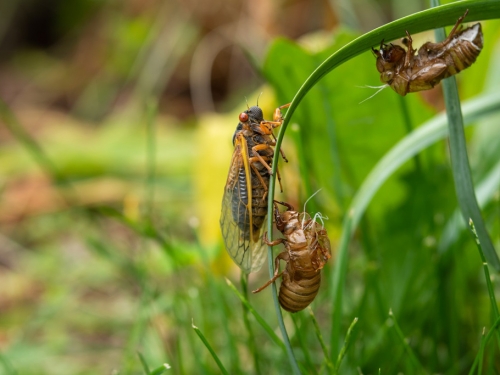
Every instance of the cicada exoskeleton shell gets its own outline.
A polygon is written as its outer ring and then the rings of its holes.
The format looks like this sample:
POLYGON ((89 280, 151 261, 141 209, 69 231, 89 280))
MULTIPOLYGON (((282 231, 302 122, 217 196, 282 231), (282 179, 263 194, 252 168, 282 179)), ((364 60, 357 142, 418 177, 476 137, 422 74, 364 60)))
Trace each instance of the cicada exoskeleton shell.
POLYGON ((273 247, 283 242, 286 249, 275 258, 275 270, 273 278, 260 288, 252 292, 258 293, 282 275, 278 299, 282 308, 290 312, 297 312, 302 310, 312 302, 318 293, 321 281, 321 270, 331 256, 331 248, 329 239, 325 228, 314 220, 306 213, 300 213, 296 211, 288 203, 275 201, 274 215, 277 228, 283 234, 284 238, 269 242, 265 236, 263 241, 273 247), (279 265, 281 259, 286 262, 285 270, 279 274, 279 265), (278 208, 277 203, 287 206, 287 210, 281 213, 278 208))
POLYGON ((431 89, 442 80, 456 74, 472 65, 476 60, 483 47, 483 36, 480 22, 462 30, 460 25, 467 14, 468 9, 463 16, 459 18, 449 35, 444 41, 437 43, 427 42, 420 47, 415 56, 416 49, 412 48, 412 39, 409 33, 403 41, 407 49, 397 45, 381 43, 379 50, 372 49, 377 58, 376 65, 381 81, 389 86, 400 95, 404 96, 408 93, 431 89))

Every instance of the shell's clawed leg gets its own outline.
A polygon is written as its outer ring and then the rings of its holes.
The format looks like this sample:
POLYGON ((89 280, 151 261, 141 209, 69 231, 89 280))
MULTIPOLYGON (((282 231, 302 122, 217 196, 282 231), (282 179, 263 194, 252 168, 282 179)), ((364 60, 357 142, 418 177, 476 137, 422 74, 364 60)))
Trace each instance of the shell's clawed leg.
POLYGON ((282 219, 282 217, 279 210, 278 205, 279 204, 286 206, 289 210, 294 211, 293 207, 289 204, 285 202, 281 202, 276 200, 274 200, 274 214, 275 222, 277 229, 283 232, 284 228, 285 228, 286 224, 282 219))
POLYGON ((279 261, 282 259, 286 261, 288 261, 289 257, 287 252, 285 251, 281 253, 275 258, 275 269, 273 278, 272 278, 262 286, 255 290, 251 292, 253 293, 257 293, 261 291, 271 284, 272 283, 283 274, 283 270, 280 274, 279 271, 279 261))
POLYGON ((269 241, 268 237, 267 236, 267 230, 262 237, 262 242, 263 242, 269 246, 276 246, 284 242, 284 239, 282 238, 272 241, 269 241))
POLYGON ((469 10, 467 9, 463 16, 459 17, 453 28, 447 38, 445 39, 444 43, 449 43, 453 38, 455 34, 459 31, 460 31, 462 21, 463 21, 468 13, 469 10))
POLYGON ((294 211, 294 207, 288 203, 287 202, 279 201, 275 200, 274 202, 276 207, 276 204, 280 204, 286 207, 287 207, 288 211, 294 211))
POLYGON ((404 43, 407 47, 407 52, 406 52, 404 65, 405 67, 409 67, 415 51, 413 50, 412 45, 413 40, 412 40, 411 36, 408 31, 406 31, 407 37, 407 39, 406 37, 404 43))

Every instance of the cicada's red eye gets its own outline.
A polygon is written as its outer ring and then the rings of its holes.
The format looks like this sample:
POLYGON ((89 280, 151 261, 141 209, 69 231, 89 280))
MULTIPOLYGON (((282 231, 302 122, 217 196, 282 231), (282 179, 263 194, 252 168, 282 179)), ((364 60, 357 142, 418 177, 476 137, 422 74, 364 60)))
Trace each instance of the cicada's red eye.
POLYGON ((242 122, 247 122, 249 118, 248 114, 244 112, 241 112, 239 116, 239 120, 242 122))

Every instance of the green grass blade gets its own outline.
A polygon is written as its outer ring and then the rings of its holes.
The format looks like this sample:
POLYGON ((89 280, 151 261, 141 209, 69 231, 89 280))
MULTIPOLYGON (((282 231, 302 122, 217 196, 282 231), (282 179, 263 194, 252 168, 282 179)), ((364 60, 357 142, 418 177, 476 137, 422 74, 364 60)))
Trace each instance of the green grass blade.
POLYGON ((64 183, 68 189, 63 190, 59 189, 59 192, 64 200, 71 206, 77 203, 77 196, 71 188, 73 187, 68 180, 61 174, 56 166, 36 140, 25 130, 7 104, 0 98, 0 121, 3 122, 9 131, 13 136, 28 152, 41 169, 49 176, 56 186, 64 183))
POLYGON ((207 349, 208 349, 219 368, 222 374, 227 375, 228 375, 228 373, 217 355, 203 334, 199 329, 198 327, 194 325, 193 321, 192 326, 192 327, 207 349))
POLYGON ((137 354, 139 357, 141 363, 143 367, 145 374, 147 375, 151 372, 150 371, 149 367, 143 355, 138 351, 137 354))
MULTIPOLYGON (((500 270, 500 263, 494 247, 483 220, 476 197, 472 180, 466 145, 462 113, 455 76, 451 77, 443 80, 442 84, 448 122, 449 132, 449 141, 452 169, 457 197, 465 222, 471 218, 475 224, 478 236, 484 249, 485 256, 495 269, 500 270)), ((445 37, 444 29, 436 30, 436 36, 438 40, 443 40, 445 37)))
POLYGON ((494 292, 494 289, 492 284, 488 266, 481 244, 480 240, 477 233, 474 223, 472 219, 470 219, 469 222, 470 227, 475 239, 479 252, 482 261, 484 274, 487 287, 489 295, 491 305, 493 317, 496 321, 500 316, 494 292))
MULTIPOLYGON (((284 324, 283 318, 278 298, 276 284, 274 281, 271 285, 271 293, 279 327, 284 341, 279 341, 283 346, 285 350, 294 375, 299 375, 301 373, 291 346, 286 328, 284 324)), ((276 172, 273 172, 273 175, 271 176, 269 190, 274 193, 268 195, 268 211, 267 232, 270 240, 272 240, 272 232, 273 216, 272 212, 274 196, 275 178, 276 172)), ((274 273, 273 256, 272 247, 268 245, 268 270, 271 279, 274 273)), ((273 171, 276 171, 277 165, 277 161, 280 157, 273 157, 273 171)), ((275 154, 279 155, 278 149, 275 154)))
MULTIPOLYGON (((476 184, 476 188, 475 190, 478 202, 480 207, 484 207, 494 196, 497 191, 500 184, 500 161, 489 171, 488 175, 483 180, 476 184)), ((458 229, 464 229, 466 225, 462 219, 460 210, 457 208, 449 220, 445 227, 440 241, 438 247, 439 252, 444 253, 447 249, 451 248, 451 246, 458 238, 460 233, 458 229)))
POLYGON ((154 122, 158 113, 158 101, 151 100, 147 103, 146 114, 147 140, 146 148, 147 156, 147 171, 145 200, 146 204, 146 216, 148 221, 152 223, 152 219, 154 196, 154 187, 156 176, 156 128, 154 122))
POLYGON ((343 347, 341 349, 336 362, 335 367, 334 374, 338 374, 339 372, 340 366, 345 355, 346 354, 350 344, 350 341, 353 329, 358 321, 358 318, 356 317, 351 324, 347 332, 344 343, 343 347))
POLYGON ((136 318, 128 333, 127 341, 124 352, 123 362, 123 372, 126 374, 132 373, 136 365, 135 360, 135 355, 133 354, 141 341, 143 340, 147 330, 147 326, 149 322, 150 314, 148 307, 152 297, 152 292, 146 284, 142 291, 135 314, 136 318))
POLYGON ((426 374, 427 372, 419 361, 411 348, 408 343, 391 309, 389 312, 389 316, 392 322, 397 335, 401 342, 405 350, 409 356, 409 358, 415 369, 420 369, 416 373, 422 374, 426 374))
POLYGON ((334 367, 332 362, 331 362, 327 347, 323 339, 319 325, 314 315, 313 311, 311 307, 309 307, 308 310, 315 329, 316 337, 317 337, 323 351, 324 357, 324 362, 325 360, 327 366, 330 370, 332 372, 334 371, 334 367))
POLYGON ((47 173, 55 183, 60 183, 63 179, 54 164, 41 147, 22 126, 17 119, 15 115, 4 101, 0 98, 0 119, 18 142, 30 153, 33 158, 45 173, 47 173))
POLYGON ((295 333, 295 337, 301 347, 304 358, 304 363, 308 370, 304 373, 310 374, 317 373, 311 357, 307 342, 308 330, 303 328, 303 325, 299 326, 298 320, 303 316, 298 314, 293 314, 291 317, 294 325, 295 333))
POLYGON ((161 366, 150 372, 148 375, 160 375, 164 373, 167 370, 171 369, 171 366, 165 363, 161 366))
POLYGON ((15 375, 19 374, 17 372, 10 363, 3 355, 0 351, 0 364, 2 364, 6 375, 15 375))
MULTIPOLYGON (((475 371, 475 370, 479 363, 480 369, 482 368, 482 361, 484 353, 484 349, 494 332, 498 331, 497 330, 500 326, 500 316, 494 323, 493 325, 486 335, 484 335, 484 329, 483 332, 482 337, 480 345, 480 349, 469 372, 469 375, 472 375, 475 371)), ((478 370, 478 374, 481 374, 483 372, 479 371, 478 370)))
POLYGON ((285 346, 281 340, 274 332, 274 331, 257 312, 250 304, 247 300, 236 288, 229 279, 225 279, 230 289, 235 293, 251 314, 255 317, 256 321, 260 324, 274 342, 286 352, 285 346))
MULTIPOLYGON (((250 311, 243 302, 243 316, 244 324, 248 334, 248 346, 253 358, 255 373, 257 374, 261 374, 259 363, 259 354, 256 345, 255 338, 251 324, 250 325, 249 315, 248 315, 250 311)), ((244 297, 248 302, 248 275, 242 272, 241 273, 241 279, 240 279, 244 297)))

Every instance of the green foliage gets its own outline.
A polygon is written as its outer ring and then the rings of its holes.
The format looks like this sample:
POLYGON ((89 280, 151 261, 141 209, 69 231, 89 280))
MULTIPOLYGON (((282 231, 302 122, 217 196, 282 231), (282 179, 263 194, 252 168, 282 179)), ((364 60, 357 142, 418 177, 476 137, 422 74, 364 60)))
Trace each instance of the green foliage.
MULTIPOLYGON (((432 254, 441 231, 435 217, 449 211, 450 179, 443 171, 443 155, 433 153, 423 166, 417 157, 412 171, 390 176, 403 184, 406 195, 397 207, 389 207, 375 196, 374 200, 385 209, 379 218, 374 213, 362 222, 362 242, 367 262, 376 267, 365 281, 365 291, 360 300, 342 299, 347 270, 347 247, 350 234, 363 212, 358 211, 356 197, 349 215, 343 210, 345 228, 332 281, 334 302, 332 324, 331 345, 332 357, 337 353, 344 305, 361 301, 364 313, 370 306, 369 319, 359 318, 368 337, 381 337, 370 330, 376 328, 374 310, 379 313, 379 326, 383 324, 388 309, 405 317, 422 331, 427 319, 434 319, 441 314, 443 326, 452 322, 458 324, 447 331, 437 330, 431 335, 424 330, 417 341, 432 343, 431 352, 436 353, 440 342, 445 342, 450 351, 447 355, 453 364, 457 363, 459 350, 454 336, 461 321, 446 309, 455 302, 443 295, 439 301, 432 301, 436 295, 431 292, 446 283, 445 270, 454 268, 449 258, 436 259, 432 254), (414 316, 417 306, 428 315, 414 316), (367 305, 372 297, 376 297, 373 306, 367 305), (432 259, 436 268, 428 266, 432 259), (426 263, 424 268, 415 266, 426 263)), ((362 171, 363 166, 372 167, 375 160, 381 158, 376 152, 384 152, 386 145, 367 130, 361 134, 372 142, 356 149, 356 141, 361 137, 342 138, 338 117, 344 125, 363 116, 362 109, 350 112, 355 94, 341 86, 344 81, 352 82, 363 73, 362 67, 341 73, 337 65, 358 54, 361 45, 376 35, 375 31, 364 35, 336 52, 323 62, 303 84, 296 81, 296 70, 285 65, 273 71, 276 62, 283 62, 283 56, 292 56, 292 62, 309 66, 307 53, 299 54, 289 45, 277 42, 270 53, 266 74, 276 87, 281 102, 290 101, 282 95, 290 87, 300 87, 292 102, 278 139, 278 146, 289 122, 298 122, 300 137, 295 139, 297 147, 312 158, 317 155, 316 170, 307 165, 311 161, 303 157, 300 161, 303 180, 316 182, 326 175, 326 181, 320 181, 319 185, 330 189, 330 196, 335 196, 341 205, 347 180, 341 173, 347 169, 338 167, 341 154, 346 161, 351 150, 341 149, 344 143, 354 144, 354 155, 371 155, 371 161, 352 163, 355 168, 362 171), (329 78, 338 73, 328 86, 329 78), (334 108, 341 108, 341 113, 335 112, 334 108)), ((464 214, 476 210, 474 192, 466 186, 468 165, 464 147, 459 145, 454 157, 454 174, 460 204, 469 202, 464 214)), ((394 123, 383 118, 388 111, 393 118, 398 113, 404 119, 399 124, 405 126, 404 122, 419 123, 408 112, 406 103, 400 100, 399 105, 388 106, 386 99, 384 104, 370 108, 375 123, 383 125, 383 132, 377 127, 379 134, 398 136, 393 131, 385 129, 394 123)), ((402 30, 409 29, 416 18, 420 28, 431 17, 437 17, 439 9, 426 11, 427 18, 415 15, 378 29, 386 35, 391 27, 402 30)), ((354 363, 364 360, 370 368, 370 358, 379 359, 387 350, 380 340, 368 353, 360 351, 354 363)), ((487 258, 498 269, 499 261, 484 226, 481 227, 484 242, 487 246, 487 258)), ((465 8, 477 5, 477 10, 490 5, 492 14, 498 14, 500 8, 491 2, 481 4, 469 2, 459 4, 465 8)), ((407 371, 415 371, 416 356, 411 352, 403 367, 407 371)), ((429 362, 434 371, 442 371, 439 357, 435 357, 429 362)), ((393 204, 398 198, 398 189, 388 189, 393 204)), ((396 157, 400 166, 407 149, 401 148, 396 157)), ((376 191, 379 186, 366 184, 366 191, 376 191)), ((396 371, 396 363, 390 362, 389 373, 396 371)), ((325 204, 321 209, 326 213, 331 205, 325 204)), ((457 142, 455 136, 451 141, 453 151, 457 142)), ((421 113, 417 104, 407 104, 421 113)), ((305 183, 306 195, 312 192, 305 183)), ((441 19, 442 26, 449 21, 441 19)), ((348 176, 357 176, 352 171, 348 176)), ((399 326, 397 332, 401 336, 399 326)))

